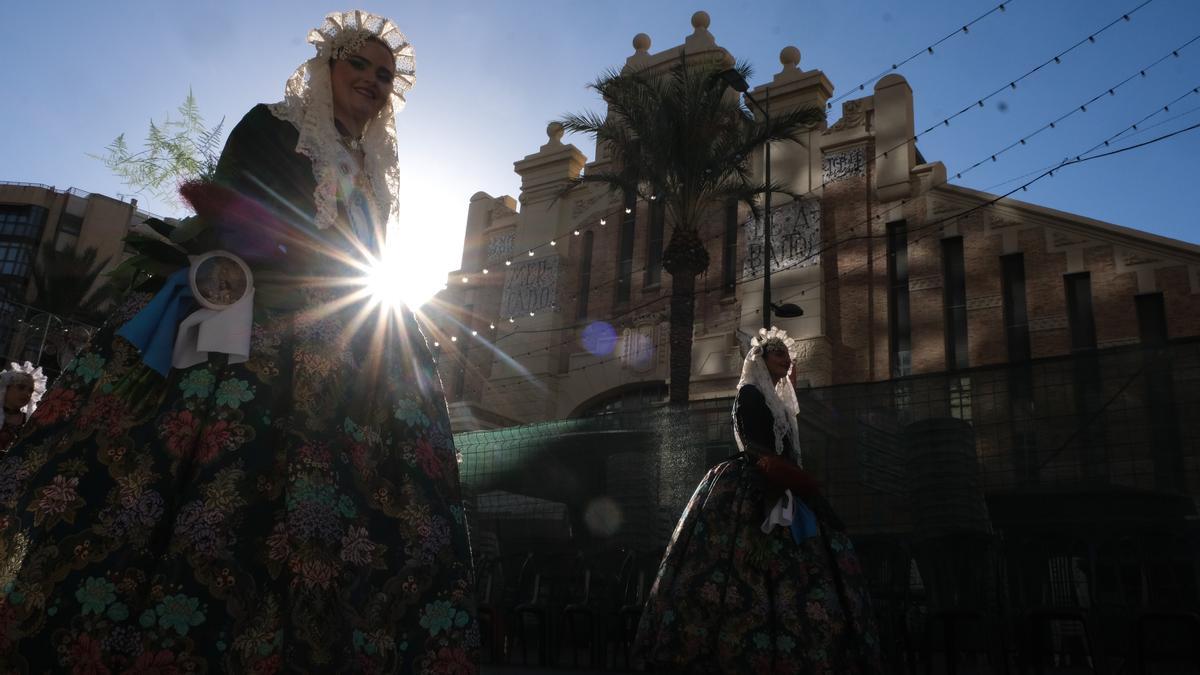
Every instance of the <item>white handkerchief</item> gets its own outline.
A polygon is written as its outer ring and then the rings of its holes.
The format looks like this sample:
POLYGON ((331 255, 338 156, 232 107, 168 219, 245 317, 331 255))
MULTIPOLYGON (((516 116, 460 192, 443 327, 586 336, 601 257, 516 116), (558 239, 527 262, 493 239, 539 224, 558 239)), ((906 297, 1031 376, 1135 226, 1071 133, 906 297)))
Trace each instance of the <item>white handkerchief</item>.
POLYGON ((253 307, 254 289, 250 288, 240 300, 223 310, 200 309, 191 314, 180 324, 173 351, 172 367, 180 369, 187 368, 207 360, 210 354, 215 352, 229 355, 229 363, 241 363, 248 360, 253 319, 253 307))
POLYGON ((761 528, 764 533, 769 533, 774 526, 779 525, 786 527, 790 527, 793 519, 793 496, 789 488, 779 499, 771 510, 762 524, 761 528))

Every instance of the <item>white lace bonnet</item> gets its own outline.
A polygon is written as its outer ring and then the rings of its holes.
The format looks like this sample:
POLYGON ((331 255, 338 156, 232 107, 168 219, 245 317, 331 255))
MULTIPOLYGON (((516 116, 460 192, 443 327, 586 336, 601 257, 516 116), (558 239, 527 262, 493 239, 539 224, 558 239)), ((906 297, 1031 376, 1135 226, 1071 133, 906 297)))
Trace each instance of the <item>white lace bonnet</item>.
MULTIPOLYGON (((754 385, 762 394, 772 415, 776 454, 784 454, 790 450, 794 451, 796 461, 800 464, 800 454, 797 417, 799 406, 794 387, 788 377, 784 377, 777 384, 772 381, 763 359, 764 353, 776 350, 786 350, 794 361, 797 354, 797 343, 783 330, 773 327, 769 329, 760 329, 758 335, 751 340, 750 347, 744 361, 741 376, 737 386, 738 391, 747 384, 754 385), (785 448, 784 439, 790 437, 793 447, 785 448)), ((739 447, 744 451, 743 440, 735 433, 739 447)))
POLYGON ((329 62, 357 52, 368 39, 377 39, 389 47, 395 59, 395 72, 391 95, 377 118, 366 124, 361 140, 366 166, 379 213, 394 220, 398 206, 399 176, 394 115, 405 105, 405 93, 413 86, 415 79, 414 49, 403 33, 389 19, 359 10, 329 13, 320 27, 311 30, 306 40, 316 47, 317 54, 297 68, 287 82, 284 101, 270 105, 270 109, 277 118, 290 122, 300 131, 295 150, 312 161, 317 186, 314 196, 316 207, 316 226, 322 229, 330 227, 337 221, 338 166, 340 137, 334 124, 330 69, 329 62))
MULTIPOLYGON (((25 414, 26 420, 33 413, 42 397, 46 391, 48 379, 43 373, 41 367, 35 367, 30 361, 26 361, 22 364, 11 362, 9 369, 0 373, 0 402, 4 399, 9 385, 18 377, 27 377, 31 379, 33 389, 30 401, 20 410, 25 414)), ((0 426, 2 426, 2 418, 0 418, 0 426)))

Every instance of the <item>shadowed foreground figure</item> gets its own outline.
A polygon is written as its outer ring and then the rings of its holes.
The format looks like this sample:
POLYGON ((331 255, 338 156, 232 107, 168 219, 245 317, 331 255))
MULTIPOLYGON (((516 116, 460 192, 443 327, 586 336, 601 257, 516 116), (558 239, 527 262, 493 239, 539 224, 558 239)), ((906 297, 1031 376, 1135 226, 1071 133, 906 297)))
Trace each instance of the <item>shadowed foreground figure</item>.
POLYGON ((9 368, 0 374, 0 400, 3 404, 4 412, 0 420, 0 451, 7 449, 17 436, 36 408, 38 403, 46 390, 47 379, 39 366, 35 368, 31 362, 26 361, 22 364, 12 362, 9 368))
POLYGON ((882 672, 874 620, 862 574, 850 542, 811 476, 799 468, 797 401, 788 377, 793 341, 782 331, 764 329, 753 341, 743 367, 733 414, 740 454, 713 467, 701 481, 679 521, 663 559, 638 629, 636 649, 648 668, 657 672, 768 673, 851 675, 882 672))
POLYGON ((469 550, 455 453, 441 385, 412 312, 382 313, 361 290, 362 263, 379 252, 381 233, 396 205, 395 111, 412 82, 411 45, 390 21, 362 12, 333 13, 308 37, 318 51, 289 81, 284 102, 252 109, 232 132, 219 162, 217 182, 184 189, 198 216, 213 247, 244 259, 254 279, 238 278, 240 265, 221 263, 218 305, 238 295, 252 305, 241 323, 217 332, 226 339, 244 328, 245 351, 185 341, 179 321, 235 315, 236 303, 210 316, 197 311, 182 268, 165 281, 152 302, 149 293, 133 293, 54 385, 0 466, 0 673, 194 673, 237 672, 474 673, 478 636, 469 581, 469 550))

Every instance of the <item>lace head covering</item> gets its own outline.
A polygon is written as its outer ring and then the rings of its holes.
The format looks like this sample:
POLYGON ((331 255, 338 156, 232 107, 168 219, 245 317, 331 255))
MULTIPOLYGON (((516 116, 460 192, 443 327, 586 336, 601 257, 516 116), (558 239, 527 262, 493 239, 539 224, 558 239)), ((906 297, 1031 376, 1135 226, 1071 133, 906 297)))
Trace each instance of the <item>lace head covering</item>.
POLYGON ((292 123, 300 132, 295 151, 311 159, 317 187, 314 195, 317 228, 328 228, 336 222, 339 175, 337 165, 340 154, 340 135, 335 127, 331 83, 330 60, 355 54, 367 40, 378 40, 390 49, 395 59, 395 73, 391 94, 377 117, 367 123, 363 131, 361 144, 365 159, 365 166, 379 213, 392 221, 398 209, 399 176, 394 115, 405 106, 404 94, 412 87, 415 80, 414 51, 406 37, 390 20, 364 11, 356 10, 327 14, 322 25, 308 33, 308 42, 316 47, 317 54, 300 66, 288 80, 283 101, 268 106, 275 117, 292 123))
MULTIPOLYGON (((794 360, 796 353, 796 343, 785 331, 774 327, 769 330, 761 328, 757 336, 751 340, 750 348, 745 358, 740 379, 737 386, 738 391, 747 384, 755 386, 763 395, 773 418, 773 429, 776 454, 794 453, 796 461, 800 465, 800 452, 798 444, 798 425, 797 418, 799 407, 794 388, 788 377, 781 378, 778 383, 773 382, 763 358, 773 351, 786 351, 794 360), (790 439, 791 448, 785 445, 785 438, 790 439)), ((735 432, 735 436, 740 449, 745 450, 742 440, 735 432)))
MULTIPOLYGON (((35 367, 31 362, 27 361, 22 364, 12 362, 9 369, 0 373, 0 402, 4 401, 8 386, 19 378, 26 378, 31 381, 33 390, 29 402, 21 410, 25 415, 26 421, 31 416, 45 392, 47 387, 47 378, 40 367, 35 367)), ((0 426, 4 425, 4 420, 0 417, 0 426)))

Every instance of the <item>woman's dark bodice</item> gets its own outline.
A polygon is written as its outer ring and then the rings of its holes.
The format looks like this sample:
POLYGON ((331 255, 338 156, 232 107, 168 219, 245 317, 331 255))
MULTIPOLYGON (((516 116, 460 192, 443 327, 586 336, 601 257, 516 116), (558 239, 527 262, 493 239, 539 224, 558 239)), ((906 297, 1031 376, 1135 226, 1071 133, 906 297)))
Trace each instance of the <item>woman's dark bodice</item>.
MULTIPOLYGON (((774 417, 766 402, 764 395, 753 385, 748 384, 740 388, 733 408, 733 414, 735 429, 749 453, 760 455, 775 455, 774 417)), ((784 437, 785 447, 791 448, 791 437, 784 437)), ((788 459, 796 460, 792 454, 788 451, 788 459)))

